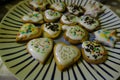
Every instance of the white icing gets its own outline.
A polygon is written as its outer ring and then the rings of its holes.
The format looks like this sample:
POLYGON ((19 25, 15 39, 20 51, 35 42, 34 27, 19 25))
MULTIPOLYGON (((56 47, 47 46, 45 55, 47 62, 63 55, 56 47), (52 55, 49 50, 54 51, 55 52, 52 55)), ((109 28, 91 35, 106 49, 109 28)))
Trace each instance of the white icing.
POLYGON ((29 14, 22 17, 22 18, 24 21, 28 21, 39 22, 39 21, 43 20, 43 18, 42 14, 38 13, 40 12, 35 12, 35 11, 31 13, 29 13, 29 14), (36 15, 38 16, 35 16, 36 15))
POLYGON ((60 2, 55 2, 57 3, 54 3, 50 6, 56 10, 60 11, 64 10, 65 6, 64 3, 60 2))
POLYGON ((63 65, 67 65, 71 63, 73 60, 78 54, 79 53, 78 50, 77 50, 70 46, 66 46, 61 44, 57 44, 56 48, 55 49, 55 53, 56 51, 55 56, 56 56, 59 63, 63 65))
POLYGON ((91 17, 87 15, 82 15, 84 16, 81 16, 78 22, 86 28, 86 29, 93 30, 97 27, 99 26, 99 21, 98 21, 94 18, 91 17), (92 21, 94 22, 89 24, 89 21, 92 20, 94 20, 92 21), (86 18, 88 18, 88 21, 86 21, 86 18))
POLYGON ((28 50, 34 58, 42 62, 44 62, 47 57, 50 53, 52 51, 53 43, 49 38, 37 38, 39 39, 34 39, 28 42, 27 48, 28 50))
POLYGON ((84 49, 84 53, 87 57, 92 60, 96 60, 102 58, 105 50, 104 49, 104 48, 100 46, 101 47, 95 47, 96 43, 88 41, 84 41, 86 42, 83 42, 82 47, 84 49), (89 44, 93 45, 93 49, 98 49, 101 51, 97 53, 97 52, 92 50, 92 49, 89 48, 91 47, 86 46, 89 44), (91 52, 86 51, 87 47, 91 52), (94 55, 98 57, 95 59, 94 55), (101 54, 101 55, 100 56, 100 54, 101 54), (90 57, 88 57, 88 56, 89 56, 90 57))
POLYGON ((60 25, 59 24, 55 23, 49 23, 52 25, 56 24, 57 25, 58 25, 58 29, 57 27, 58 31, 53 31, 49 28, 45 27, 46 25, 45 23, 44 26, 44 32, 45 30, 48 34, 53 35, 55 35, 60 29, 60 25))
POLYGON ((66 28, 66 36, 74 40, 82 40, 85 36, 85 30, 79 26, 78 25, 74 26, 67 26, 66 25, 62 26, 64 31, 66 28))
POLYGON ((48 9, 50 10, 46 10, 45 13, 45 17, 50 20, 52 20, 57 19, 61 17, 61 14, 59 12, 55 11, 48 9))
POLYGON ((42 2, 42 0, 32 0, 30 3, 33 7, 38 8, 42 2))
POLYGON ((94 32, 95 36, 95 40, 97 40, 109 46, 114 47, 115 42, 117 39, 115 35, 115 30, 110 30, 112 31, 106 30, 101 30, 94 32))
POLYGON ((61 17, 61 21, 66 24, 69 24, 76 23, 78 19, 79 18, 73 15, 67 14, 69 15, 64 15, 61 17), (75 17, 69 20, 67 20, 67 16, 68 18, 73 17, 75 17))

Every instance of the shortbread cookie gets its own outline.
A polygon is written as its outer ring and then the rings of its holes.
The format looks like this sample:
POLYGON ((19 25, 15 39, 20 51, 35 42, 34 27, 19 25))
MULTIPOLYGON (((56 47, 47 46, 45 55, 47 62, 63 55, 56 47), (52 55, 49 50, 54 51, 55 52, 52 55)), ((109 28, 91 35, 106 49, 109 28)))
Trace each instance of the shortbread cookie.
POLYGON ((40 37, 42 32, 40 28, 36 27, 35 25, 30 23, 25 23, 27 24, 23 24, 23 27, 22 25, 16 37, 16 41, 19 42, 27 41, 34 38, 40 37))
POLYGON ((35 11, 46 10, 47 5, 49 5, 49 3, 45 0, 34 0, 30 1, 30 3, 31 7, 32 6, 35 11))
POLYGON ((47 22, 54 22, 58 20, 61 16, 61 13, 60 12, 49 9, 45 11, 44 14, 44 20, 47 22))
POLYGON ((42 13, 34 11, 31 13, 27 13, 29 14, 25 15, 22 17, 22 21, 28 23, 26 22, 33 23, 41 24, 45 21, 44 20, 42 13))
POLYGON ((62 30, 62 25, 59 23, 46 23, 42 25, 43 35, 45 37, 51 38, 55 38, 59 36, 62 30))
POLYGON ((85 10, 85 15, 90 15, 92 17, 98 17, 99 14, 104 12, 105 10, 105 9, 102 4, 93 0, 92 2, 92 0, 87 3, 89 4, 86 4, 85 8, 86 12, 85 10))
POLYGON ((84 15, 82 16, 81 16, 78 22, 80 25, 81 25, 89 31, 97 30, 99 28, 100 24, 98 20, 88 15, 84 15))
POLYGON ((83 42, 84 41, 88 40, 88 32, 80 26, 77 25, 71 26, 64 25, 62 26, 63 30, 66 30, 64 34, 64 36, 65 40, 66 40, 72 44, 78 44, 83 42))
POLYGON ((63 24, 69 25, 73 25, 77 24, 78 20, 78 17, 72 14, 65 14, 61 17, 60 22, 63 24))
POLYGON ((70 46, 67 45, 63 43, 57 43, 54 47, 54 58, 57 65, 58 69, 62 71, 68 68, 74 64, 74 63, 78 61, 81 56, 80 50, 75 46, 70 45, 70 46))
POLYGON ((28 42, 27 47, 28 52, 37 60, 39 61, 43 64, 44 64, 48 57, 52 55, 51 53, 53 46, 53 40, 52 40, 48 38, 36 38, 38 39, 34 39, 28 42))
POLYGON ((67 5, 67 9, 69 13, 73 14, 78 16, 79 15, 84 13, 84 11, 82 7, 80 6, 78 6, 73 4, 68 6, 67 5))
POLYGON ((99 30, 95 32, 94 31, 95 39, 96 40, 97 40, 102 43, 111 47, 114 47, 116 40, 117 42, 116 30, 99 30))
POLYGON ((56 2, 52 4, 51 4, 50 8, 55 10, 59 12, 64 12, 66 7, 65 8, 65 3, 61 2, 56 2))
POLYGON ((86 41, 84 43, 83 41, 82 48, 82 55, 86 62, 87 61, 88 63, 99 64, 105 62, 107 58, 107 53, 104 47, 100 44, 94 41, 95 42, 86 41))

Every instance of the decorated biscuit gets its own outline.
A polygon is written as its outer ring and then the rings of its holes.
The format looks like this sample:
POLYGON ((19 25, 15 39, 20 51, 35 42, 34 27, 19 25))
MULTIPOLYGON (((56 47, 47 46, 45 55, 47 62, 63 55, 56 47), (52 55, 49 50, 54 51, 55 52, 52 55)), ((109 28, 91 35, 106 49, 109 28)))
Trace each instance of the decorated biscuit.
POLYGON ((60 12, 49 9, 45 11, 44 14, 44 20, 47 22, 54 22, 58 20, 61 16, 61 13, 60 12))
POLYGON ((35 11, 44 10, 46 9, 47 5, 49 5, 49 3, 45 0, 33 0, 31 1, 30 2, 31 7, 32 6, 35 11))
POLYGON ((104 8, 102 4, 98 2, 94 1, 89 1, 87 5, 86 4, 85 9, 86 9, 85 16, 86 14, 91 16, 92 17, 98 17, 99 14, 103 12, 104 12, 105 9, 104 8))
POLYGON ((72 45, 69 46, 63 43, 57 43, 54 48, 54 58, 57 65, 58 69, 62 71, 66 69, 67 68, 68 68, 73 65, 77 60, 78 62, 79 57, 80 59, 81 54, 79 50, 76 46, 72 46, 72 45))
POLYGON ((27 24, 23 24, 23 27, 22 25, 16 37, 16 41, 19 42, 27 41, 34 38, 40 37, 42 32, 40 28, 36 27, 35 25, 30 23, 25 23, 27 24))
POLYGON ((99 29, 100 24, 98 20, 88 15, 84 15, 82 16, 81 16, 78 22, 78 23, 88 30, 88 31, 92 31, 97 29, 98 27, 99 29))
POLYGON ((82 7, 80 6, 74 5, 71 5, 67 6, 67 8, 68 12, 75 15, 79 15, 84 13, 84 11, 82 7))
POLYGON ((77 24, 78 17, 74 15, 70 14, 65 14, 61 17, 60 22, 63 24, 69 25, 73 25, 77 24))
POLYGON ((116 40, 117 42, 116 30, 99 30, 95 32, 94 31, 95 39, 96 40, 97 40, 102 43, 111 47, 114 47, 116 40))
POLYGON ((43 22, 43 17, 42 13, 41 13, 34 11, 32 13, 28 13, 28 14, 23 16, 22 19, 23 22, 27 22, 34 23, 42 24, 44 21, 43 22))
POLYGON ((60 12, 64 12, 65 10, 65 4, 62 2, 56 2, 52 4, 51 4, 50 8, 60 12))
POLYGON ((63 25, 62 27, 64 31, 65 29, 64 37, 66 40, 72 44, 77 44, 82 43, 82 42, 87 40, 88 38, 88 32, 80 26, 76 25, 72 26, 63 25))
POLYGON ((28 52, 34 57, 32 58, 34 58, 39 61, 43 64, 44 64, 48 57, 52 55, 51 53, 53 46, 53 41, 51 39, 47 38, 36 38, 38 39, 34 39, 28 42, 27 47, 28 52))
POLYGON ((62 27, 60 23, 46 23, 42 25, 43 33, 43 35, 44 37, 55 38, 59 36, 62 30, 62 27))
POLYGON ((85 60, 89 63, 98 64, 105 62, 107 58, 107 53, 103 46, 95 41, 93 42, 89 41, 85 41, 84 43, 83 41, 82 48, 82 55, 85 60))

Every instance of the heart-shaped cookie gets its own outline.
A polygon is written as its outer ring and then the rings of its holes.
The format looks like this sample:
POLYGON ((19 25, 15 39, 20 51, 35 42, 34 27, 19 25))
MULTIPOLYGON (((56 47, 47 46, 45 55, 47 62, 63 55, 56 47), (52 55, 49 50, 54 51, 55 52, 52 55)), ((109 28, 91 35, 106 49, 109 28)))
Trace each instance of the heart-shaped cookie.
POLYGON ((61 17, 61 13, 50 9, 49 9, 45 11, 44 16, 44 20, 47 22, 54 22, 61 17))
POLYGON ((22 25, 16 37, 16 41, 19 42, 27 41, 31 39, 36 38, 40 36, 41 36, 42 31, 41 30, 41 29, 37 27, 33 24, 29 23, 25 23, 27 24, 23 24, 23 27, 22 25))
POLYGON ((28 52, 37 60, 38 60, 43 64, 44 64, 47 58, 50 54, 52 50, 53 46, 53 40, 52 40, 48 38, 36 38, 38 39, 34 39, 28 42, 27 47, 28 52))
POLYGON ((54 48, 54 56, 56 63, 58 67, 61 71, 64 70, 72 65, 77 61, 78 61, 79 57, 80 59, 81 54, 79 49, 75 46, 70 45, 70 46, 67 45, 63 43, 57 43, 54 48))

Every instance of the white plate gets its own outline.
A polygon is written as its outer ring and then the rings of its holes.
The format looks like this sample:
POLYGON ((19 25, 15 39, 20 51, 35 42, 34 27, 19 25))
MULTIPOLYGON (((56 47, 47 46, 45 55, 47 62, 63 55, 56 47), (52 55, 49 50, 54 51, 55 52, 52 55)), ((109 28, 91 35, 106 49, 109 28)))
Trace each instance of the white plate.
MULTIPOLYGON (((56 65, 52 54, 50 57, 47 63, 48 64, 43 65, 34 59, 31 55, 27 53, 26 48, 26 43, 22 43, 20 44, 15 42, 16 35, 20 27, 23 23, 21 21, 21 17, 29 12, 33 11, 31 10, 29 5, 28 0, 27 0, 18 4, 8 12, 1 22, 0 35, 0 53, 1 57, 9 70, 19 79, 21 80, 25 79, 26 80, 116 80, 120 75, 120 42, 116 42, 114 49, 107 46, 104 47, 107 49, 109 57, 105 63, 97 65, 90 64, 85 61, 80 59, 79 62, 74 65, 74 66, 63 72, 59 71, 56 67, 56 65)), ((106 8, 104 13, 99 16, 99 18, 101 25, 101 29, 117 29, 119 32, 116 34, 120 36, 120 20, 117 15, 112 12, 111 10, 106 7, 104 8, 106 8)), ((88 1, 89 0, 65 0, 63 1, 67 4, 71 4, 74 3, 78 5, 85 6, 88 1)), ((57 40, 60 41, 64 41, 62 42, 68 43, 61 37, 57 40)), ((57 1, 62 1, 60 0, 51 0, 48 2, 53 3, 57 1)))

